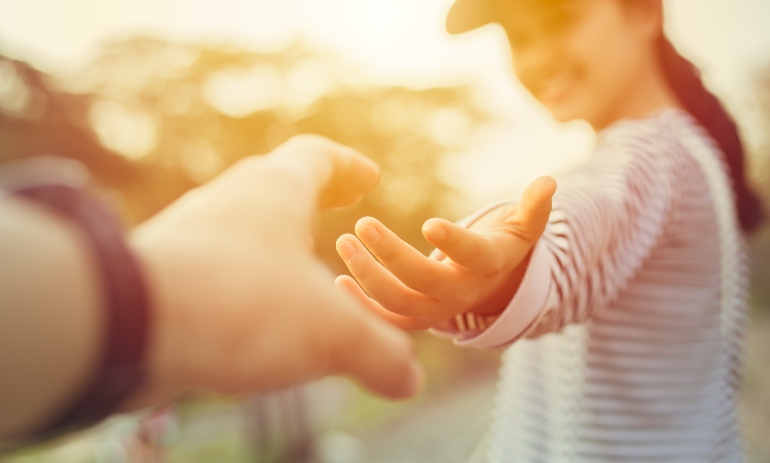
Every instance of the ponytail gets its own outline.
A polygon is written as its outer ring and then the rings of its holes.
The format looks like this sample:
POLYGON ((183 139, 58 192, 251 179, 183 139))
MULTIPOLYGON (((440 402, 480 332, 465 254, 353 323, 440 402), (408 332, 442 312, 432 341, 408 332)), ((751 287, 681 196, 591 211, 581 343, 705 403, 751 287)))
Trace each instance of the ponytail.
POLYGON ((717 98, 705 88, 697 68, 680 54, 666 38, 662 37, 660 44, 660 53, 662 69, 666 78, 679 100, 687 111, 703 126, 716 141, 725 155, 731 176, 739 222, 744 232, 748 233, 754 230, 761 224, 763 217, 761 201, 746 183, 744 149, 736 125, 717 98))

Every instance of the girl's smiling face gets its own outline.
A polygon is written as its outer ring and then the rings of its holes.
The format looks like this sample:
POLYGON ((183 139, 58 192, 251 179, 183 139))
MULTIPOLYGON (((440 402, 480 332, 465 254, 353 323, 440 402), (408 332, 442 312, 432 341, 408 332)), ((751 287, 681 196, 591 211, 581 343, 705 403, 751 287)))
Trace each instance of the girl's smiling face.
POLYGON ((616 120, 628 98, 638 98, 637 92, 644 87, 644 79, 649 79, 657 66, 655 44, 661 33, 661 13, 652 0, 496 0, 494 4, 496 21, 506 30, 512 52, 514 69, 522 84, 560 121, 584 119, 596 127, 602 127, 616 120))

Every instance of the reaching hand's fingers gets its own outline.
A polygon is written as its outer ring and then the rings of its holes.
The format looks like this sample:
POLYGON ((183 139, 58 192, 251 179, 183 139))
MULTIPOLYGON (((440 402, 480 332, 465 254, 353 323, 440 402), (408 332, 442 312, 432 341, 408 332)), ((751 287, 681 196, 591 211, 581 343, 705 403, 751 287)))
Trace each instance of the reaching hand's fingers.
POLYGON ((379 303, 368 296, 360 287, 353 278, 346 275, 341 275, 335 281, 335 286, 341 291, 352 296, 358 302, 373 313, 404 330, 424 330, 431 327, 432 323, 419 319, 408 317, 393 313, 382 307, 379 303))
POLYGON ((537 179, 530 184, 525 190, 520 201, 515 207, 515 212, 513 216, 513 221, 516 225, 515 229, 520 238, 524 239, 530 242, 536 241, 542 234, 547 224, 552 208, 552 198, 556 190, 556 183, 554 179, 550 177, 545 176, 537 179))
POLYGON ((498 270, 501 263, 500 253, 495 250, 487 238, 479 234, 442 219, 435 218, 427 221, 423 227, 423 233, 427 240, 453 261, 472 272, 484 274, 498 270))
POLYGON ((421 318, 430 321, 435 321, 451 317, 454 313, 446 314, 447 310, 436 300, 413 290, 407 287, 374 259, 367 249, 354 236, 347 234, 340 237, 337 242, 337 250, 353 276, 369 295, 389 311, 409 317, 421 318))
POLYGON ((395 399, 406 399, 418 392, 424 381, 422 369, 416 358, 411 339, 403 332, 364 311, 358 310, 345 311, 335 320, 331 320, 334 331, 320 335, 335 338, 334 344, 329 356, 331 372, 339 372, 348 373, 359 379, 366 387, 384 396, 395 399))
POLYGON ((379 179, 379 167, 370 159, 351 148, 317 135, 302 135, 293 138, 279 147, 268 157, 277 162, 300 173, 316 195, 322 207, 340 207, 353 204, 375 187, 379 179))
POLYGON ((370 217, 366 217, 359 220, 356 226, 356 234, 366 246, 391 273, 407 286, 423 294, 434 297, 446 296, 451 291, 457 287, 457 269, 447 266, 427 257, 402 240, 394 233, 378 221, 370 217))

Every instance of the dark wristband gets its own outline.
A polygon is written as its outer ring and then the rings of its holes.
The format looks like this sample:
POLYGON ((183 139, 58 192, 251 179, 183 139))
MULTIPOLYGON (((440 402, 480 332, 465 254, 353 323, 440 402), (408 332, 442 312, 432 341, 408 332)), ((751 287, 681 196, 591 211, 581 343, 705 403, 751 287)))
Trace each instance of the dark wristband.
POLYGON ((99 200, 83 190, 66 185, 48 184, 20 188, 12 191, 13 195, 32 200, 77 226, 90 250, 101 281, 105 314, 104 341, 97 365, 82 393, 42 429, 37 437, 45 437, 89 426, 105 418, 115 411, 122 402, 144 382, 144 361, 150 319, 149 300, 146 286, 138 263, 128 246, 121 222, 117 216, 99 200))

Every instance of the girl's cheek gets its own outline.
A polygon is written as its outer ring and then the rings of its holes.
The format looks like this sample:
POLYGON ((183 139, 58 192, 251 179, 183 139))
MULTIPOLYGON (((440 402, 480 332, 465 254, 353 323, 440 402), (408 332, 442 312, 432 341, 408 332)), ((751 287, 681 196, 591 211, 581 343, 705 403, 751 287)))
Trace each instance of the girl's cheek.
POLYGON ((573 64, 574 73, 576 82, 576 93, 579 93, 579 100, 583 106, 582 110, 585 114, 580 117, 588 117, 601 109, 597 107, 607 103, 603 100, 609 95, 613 93, 613 89, 617 84, 617 75, 618 67, 612 63, 614 53, 609 50, 608 43, 612 42, 612 37, 603 37, 597 33, 587 34, 575 38, 568 46, 568 53, 573 64))

